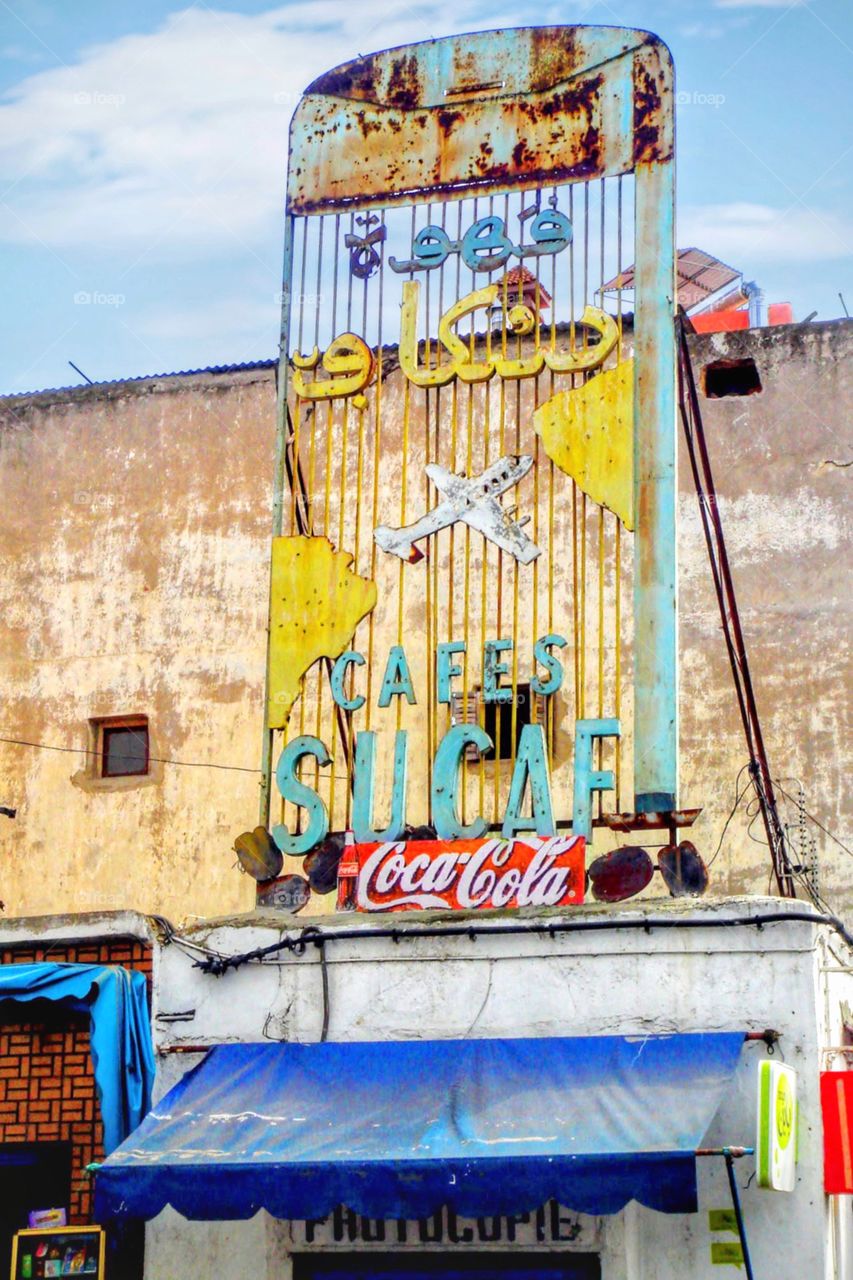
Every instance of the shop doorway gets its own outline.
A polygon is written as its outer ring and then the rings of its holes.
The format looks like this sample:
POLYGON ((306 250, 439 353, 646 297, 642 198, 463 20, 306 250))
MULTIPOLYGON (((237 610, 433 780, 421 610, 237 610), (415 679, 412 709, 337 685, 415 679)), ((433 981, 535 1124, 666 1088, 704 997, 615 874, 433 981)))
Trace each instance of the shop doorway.
POLYGON ((357 1254, 345 1254, 318 1256, 303 1255, 294 1258, 294 1280, 433 1280, 440 1276, 444 1280, 543 1280, 601 1280, 600 1257, 594 1254, 496 1253, 462 1253, 381 1254, 361 1252, 357 1254))
POLYGON ((12 1239, 17 1230, 28 1227, 28 1213, 36 1209, 68 1207, 70 1195, 72 1151, 70 1143, 9 1143, 0 1147, 0 1278, 10 1275, 12 1239))

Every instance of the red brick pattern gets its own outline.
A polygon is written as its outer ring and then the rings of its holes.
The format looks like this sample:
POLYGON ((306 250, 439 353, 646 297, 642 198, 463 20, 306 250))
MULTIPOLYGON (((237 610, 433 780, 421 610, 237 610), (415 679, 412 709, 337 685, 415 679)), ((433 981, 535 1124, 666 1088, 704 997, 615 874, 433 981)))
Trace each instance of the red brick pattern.
MULTIPOLYGON (((0 1143, 69 1142, 72 1148, 70 1223, 84 1224, 92 1220, 91 1180, 85 1171, 87 1165, 103 1158, 103 1131, 96 1095, 90 1048, 89 1018, 58 1006, 39 1005, 38 1020, 34 1021, 28 1005, 8 1006, 16 1020, 8 1022, 9 1012, 0 1015, 0 1143)), ((64 962, 94 964, 120 964, 151 976, 151 949, 141 943, 118 940, 111 942, 0 950, 0 963, 64 962)))

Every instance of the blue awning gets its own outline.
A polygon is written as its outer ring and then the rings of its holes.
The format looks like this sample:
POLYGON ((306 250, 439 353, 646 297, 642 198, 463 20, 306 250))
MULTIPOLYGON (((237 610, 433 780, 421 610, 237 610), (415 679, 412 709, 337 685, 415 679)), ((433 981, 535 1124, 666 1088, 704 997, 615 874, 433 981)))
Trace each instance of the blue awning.
POLYGON ((246 1219, 262 1208, 280 1219, 307 1219, 325 1216, 340 1204, 371 1218, 421 1218, 446 1204, 468 1217, 526 1212, 552 1199, 575 1211, 598 1215, 618 1212, 630 1199, 667 1213, 696 1210, 695 1150, 699 1146, 737 1064, 744 1037, 743 1032, 668 1036, 301 1044, 242 1044, 216 1047, 156 1105, 134 1134, 104 1162, 96 1178, 97 1216, 151 1218, 168 1204, 190 1220, 246 1219))
POLYGON ((50 962, 0 965, 0 999, 23 1003, 41 999, 60 1001, 77 1011, 88 1013, 91 1021, 90 1047, 104 1130, 104 1148, 108 1154, 139 1125, 149 1108, 155 1073, 155 1065, 148 1010, 145 975, 116 966, 50 962))

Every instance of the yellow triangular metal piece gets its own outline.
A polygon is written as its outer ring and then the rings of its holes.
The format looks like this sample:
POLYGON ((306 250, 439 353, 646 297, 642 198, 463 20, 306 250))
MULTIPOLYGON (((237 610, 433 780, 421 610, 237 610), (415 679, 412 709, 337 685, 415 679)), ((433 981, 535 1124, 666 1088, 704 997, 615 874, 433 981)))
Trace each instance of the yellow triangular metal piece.
POLYGON ((326 537, 284 536, 274 538, 272 545, 268 711, 269 728, 285 728, 293 705, 301 691, 304 675, 319 658, 326 657, 333 661, 345 651, 360 620, 376 606, 377 584, 352 572, 353 554, 336 550, 326 537))
POLYGON ((595 502, 614 512, 628 530, 635 528, 633 501, 633 391, 634 361, 627 360, 591 378, 582 386, 557 393, 534 412, 534 426, 542 440, 547 454, 557 467, 575 480, 581 490, 595 502))

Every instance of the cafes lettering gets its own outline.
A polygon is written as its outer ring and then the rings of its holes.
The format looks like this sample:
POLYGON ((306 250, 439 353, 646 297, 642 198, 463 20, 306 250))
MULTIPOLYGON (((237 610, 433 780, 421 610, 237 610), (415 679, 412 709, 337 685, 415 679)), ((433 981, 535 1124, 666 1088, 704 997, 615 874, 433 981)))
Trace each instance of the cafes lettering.
MULTIPOLYGON (((433 759, 430 806, 436 838, 440 841, 481 840, 489 830, 481 814, 463 822, 459 801, 464 762, 473 752, 481 758, 494 750, 492 739, 478 723, 456 723, 439 742, 433 759)), ((524 724, 518 742, 501 830, 504 841, 532 831, 539 837, 556 836, 545 729, 541 723, 524 724)), ((382 845, 402 840, 407 824, 408 733, 404 728, 395 733, 390 818, 384 829, 377 829, 374 813, 376 778, 376 733, 369 729, 357 733, 353 769, 352 833, 356 843, 382 845)), ((333 763, 326 745, 318 736, 299 735, 286 745, 277 763, 276 780, 283 799, 305 811, 300 831, 292 831, 283 823, 273 827, 272 836, 283 854, 307 854, 329 833, 329 813, 321 795, 299 777, 301 762, 312 757, 320 768, 333 763)), ((593 768, 593 743, 598 739, 620 736, 619 721, 613 718, 579 719, 575 727, 572 834, 589 838, 592 793, 614 789, 613 771, 593 768)), ((500 683, 511 671, 513 642, 501 638, 484 644, 482 688, 478 695, 484 703, 509 703, 513 697, 512 688, 500 683)), ((563 667, 557 653, 568 644, 563 636, 549 634, 537 640, 532 651, 537 669, 529 685, 532 693, 546 699, 557 693, 563 682, 563 667)), ((394 645, 388 655, 378 701, 379 708, 389 709, 399 699, 416 704, 414 683, 403 645, 394 645)), ((462 679, 466 644, 460 640, 438 644, 436 652, 436 699, 439 704, 452 705, 454 682, 462 679)), ((364 696, 344 688, 350 670, 366 665, 363 655, 350 649, 335 661, 330 680, 334 702, 345 712, 355 712, 365 704, 364 696)))

